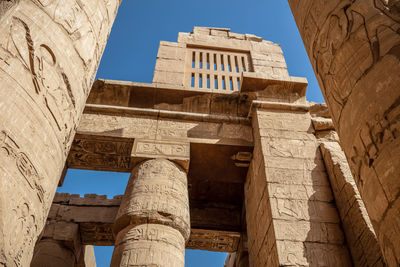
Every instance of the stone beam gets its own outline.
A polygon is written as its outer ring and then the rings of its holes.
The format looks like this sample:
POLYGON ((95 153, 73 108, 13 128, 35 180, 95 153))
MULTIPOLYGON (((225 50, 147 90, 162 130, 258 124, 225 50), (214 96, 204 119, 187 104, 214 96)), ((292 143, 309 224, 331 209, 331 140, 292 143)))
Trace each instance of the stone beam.
POLYGON ((67 156, 74 137, 76 128, 88 96, 119 5, 121 0, 63 1, 59 0, 45 1, 24 0, 26 1, 1 1, 0 6, 0 101, 0 194, 0 264, 7 266, 29 266, 35 242, 44 225, 67 156), (11 225, 20 227, 12 229, 11 225))
POLYGON ((253 140, 250 122, 249 118, 238 117, 227 115, 218 115, 172 111, 166 111, 150 109, 142 109, 127 107, 96 105, 87 104, 82 119, 76 133, 84 135, 92 135, 123 138, 158 139, 178 139, 196 143, 222 144, 247 146, 252 145, 253 140))
MULTIPOLYGON (((118 211, 122 196, 117 196, 113 199, 107 199, 106 196, 100 196, 89 194, 82 198, 78 195, 60 194, 56 194, 49 216, 49 222, 45 232, 53 232, 63 228, 56 225, 61 226, 66 223, 71 223, 79 225, 81 239, 82 245, 114 245, 115 240, 112 232, 112 228, 116 215, 118 211)), ((219 203, 190 202, 191 234, 188 242, 185 248, 192 249, 198 249, 214 251, 231 252, 236 251, 239 243, 241 224, 240 218, 241 210, 236 206, 219 203)))

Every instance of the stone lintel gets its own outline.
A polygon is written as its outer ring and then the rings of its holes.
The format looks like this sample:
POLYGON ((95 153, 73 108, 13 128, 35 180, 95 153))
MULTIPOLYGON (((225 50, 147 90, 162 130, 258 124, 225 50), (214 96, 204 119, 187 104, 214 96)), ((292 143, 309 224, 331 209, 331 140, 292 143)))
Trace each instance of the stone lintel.
POLYGON ((308 112, 309 110, 309 105, 307 104, 299 104, 280 102, 276 102, 257 100, 253 100, 249 113, 249 117, 251 117, 254 111, 257 109, 281 110, 296 111, 308 112))
POLYGON ((172 111, 157 109, 143 108, 127 107, 104 105, 86 104, 85 109, 85 113, 109 114, 116 115, 128 115, 147 116, 161 118, 179 119, 191 121, 212 122, 223 122, 239 124, 250 125, 250 121, 245 117, 236 116, 220 114, 211 114, 188 112, 172 111))
POLYGON ((199 229, 192 229, 191 232, 190 238, 185 248, 191 248, 208 250, 222 252, 233 252, 237 251, 240 239, 240 233, 236 232, 224 231, 214 231, 199 229))
POLYGON ((193 120, 211 120, 227 121, 223 118, 228 116, 232 118, 241 117, 245 120, 250 103, 247 99, 247 97, 235 92, 220 90, 207 90, 192 88, 183 88, 175 85, 138 83, 121 81, 105 80, 97 80, 94 84, 86 104, 85 112, 109 112, 110 110, 99 109, 102 107, 113 106, 112 112, 117 114, 126 113, 139 116, 141 112, 150 116, 154 114, 162 116, 182 118, 193 120))
POLYGON ((144 160, 149 159, 167 159, 176 163, 188 172, 190 159, 190 142, 167 141, 155 140, 151 140, 135 139, 133 147, 131 154, 133 164, 137 164, 144 160))
MULTIPOLYGON (((115 240, 112 232, 112 228, 121 200, 121 196, 115 196, 114 199, 107 199, 106 196, 94 195, 85 195, 85 197, 63 193, 56 193, 44 233, 43 237, 73 243, 77 231, 82 245, 105 245, 110 246, 114 245, 115 240)), ((190 202, 191 226, 191 235, 185 248, 192 249, 202 249, 212 251, 232 252, 237 250, 240 237, 240 209, 235 207, 220 203, 213 203, 207 202, 203 204, 194 202, 190 202)))
POLYGON ((286 78, 272 79, 271 76, 262 73, 252 72, 246 72, 242 74, 241 85, 240 93, 251 92, 256 92, 263 91, 265 95, 277 94, 277 93, 284 96, 289 95, 296 95, 300 99, 304 99, 305 101, 306 90, 308 83, 307 78, 297 77, 290 77, 286 78), (279 91, 275 91, 277 86, 279 86, 279 91))

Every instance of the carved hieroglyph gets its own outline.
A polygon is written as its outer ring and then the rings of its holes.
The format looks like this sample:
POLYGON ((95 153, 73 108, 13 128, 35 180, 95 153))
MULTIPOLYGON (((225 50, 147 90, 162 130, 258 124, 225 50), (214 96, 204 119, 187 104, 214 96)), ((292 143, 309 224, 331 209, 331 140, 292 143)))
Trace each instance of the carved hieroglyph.
POLYGON ((0 31, 0 171, 0 211, 0 265, 13 266, 28 266, 36 239, 43 227, 70 146, 73 138, 78 121, 88 94, 119 4, 119 0, 66 1, 56 0, 32 0, 28 1, 14 1, 14 5, 1 6, 0 31))
POLYGON ((114 230, 116 237, 116 243, 113 255, 111 266, 179 266, 184 266, 185 241, 190 237, 190 224, 189 207, 186 172, 177 164, 166 159, 151 159, 141 163, 135 167, 130 178, 115 221, 114 230))
POLYGON ((397 267, 400 263, 400 182, 398 178, 400 173, 400 89, 400 2, 395 0, 311 0, 301 1, 289 0, 293 13, 318 80, 330 110, 345 153, 376 232, 386 260, 389 265, 397 267))

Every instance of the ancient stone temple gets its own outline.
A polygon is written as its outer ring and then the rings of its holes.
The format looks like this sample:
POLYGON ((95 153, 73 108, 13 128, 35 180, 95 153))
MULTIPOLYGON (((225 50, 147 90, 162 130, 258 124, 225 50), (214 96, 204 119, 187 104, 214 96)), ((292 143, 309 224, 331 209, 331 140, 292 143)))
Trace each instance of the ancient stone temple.
POLYGON ((225 267, 272 266, 398 266, 400 257, 399 187, 398 175, 399 153, 399 85, 398 36, 400 7, 396 1, 349 1, 303 2, 289 1, 329 106, 308 102, 305 97, 307 82, 305 78, 290 76, 280 46, 254 35, 234 33, 225 28, 195 27, 191 33, 179 33, 177 42, 160 42, 152 83, 99 80, 92 83, 119 5, 119 0, 62 1, 58 0, 22 0, 18 1, 0 1, 0 79, 0 266, 96 267, 92 245, 114 245, 111 266, 183 267, 185 263, 185 248, 228 252, 225 267), (131 173, 124 195, 112 198, 90 194, 84 196, 55 193, 57 185, 61 186, 68 168, 131 173), (359 66, 352 73, 348 69, 358 62, 359 66))
POLYGON ((305 98, 307 79, 289 76, 280 46, 253 35, 232 33, 229 29, 195 27, 192 33, 180 33, 176 43, 160 42, 152 84, 103 80, 95 81, 89 96, 66 162, 66 168, 127 172, 132 173, 124 196, 110 199, 94 195, 79 196, 64 194, 56 194, 34 261, 47 260, 46 249, 39 249, 44 241, 70 246, 71 256, 84 245, 115 245, 111 266, 184 266, 184 248, 230 252, 227 266, 276 266, 280 265, 343 266, 383 265, 382 254, 374 231, 342 150, 326 105, 308 103, 305 98))

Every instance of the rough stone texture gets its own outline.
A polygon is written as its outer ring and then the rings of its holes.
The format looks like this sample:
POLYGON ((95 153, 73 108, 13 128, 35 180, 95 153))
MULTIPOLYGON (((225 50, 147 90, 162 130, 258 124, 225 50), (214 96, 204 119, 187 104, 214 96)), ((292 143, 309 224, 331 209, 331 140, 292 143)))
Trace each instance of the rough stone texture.
POLYGON ((80 255, 80 259, 78 262, 77 267, 95 267, 97 266, 96 261, 94 249, 94 247, 90 245, 86 245, 82 247, 82 254, 80 255))
POLYGON ((62 242, 51 239, 45 239, 41 240, 35 248, 35 252, 30 267, 70 267, 75 266, 75 256, 73 251, 69 248, 63 245, 62 242))
POLYGON ((158 266, 162 267, 173 266, 185 266, 185 240, 180 232, 171 227, 159 224, 142 224, 135 226, 131 225, 118 233, 116 240, 112 261, 110 266, 119 266, 123 267, 136 266, 158 266))
POLYGON ((340 224, 339 216, 334 204, 331 190, 324 165, 320 154, 319 145, 313 133, 310 113, 303 111, 275 110, 258 108, 253 111, 253 124, 255 144, 253 159, 250 166, 245 186, 245 197, 249 253, 250 257, 250 266, 353 266, 340 224))
POLYGON ((0 92, 0 189, 1 193, 0 204, 0 265, 9 266, 28 266, 32 255, 35 242, 44 225, 75 131, 78 122, 88 95, 119 4, 119 0, 63 1, 26 1, 16 1, 10 10, 3 0, 0 8, 4 14, 0 12, 0 82, 2 90, 0 92))
POLYGON ((16 5, 20 0, 3 0, 1 1, 0 2, 0 21, 7 11, 8 11, 16 5))
POLYGON ((240 244, 237 251, 232 253, 229 253, 227 257, 225 262, 224 267, 249 267, 249 256, 247 244, 247 235, 243 234, 240 241, 240 244))
MULTIPOLYGON (((175 163, 165 159, 151 159, 139 164, 133 171, 119 209, 114 226, 114 232, 116 236, 116 244, 113 255, 111 266, 151 265, 160 266, 184 266, 185 242, 189 239, 190 231, 190 225, 189 204, 187 186, 187 176, 185 171, 175 163)), ((132 156, 136 155, 138 151, 133 151, 132 156)), ((149 154, 150 158, 155 156, 149 154)))
POLYGON ((58 215, 52 207, 44 230, 41 235, 41 239, 36 243, 33 258, 30 266, 35 267, 57 267, 61 266, 78 267, 96 267, 96 263, 93 246, 89 245, 82 245, 81 236, 79 225, 71 220, 71 221, 55 219, 58 215))
POLYGON ((334 142, 323 142, 321 145, 322 154, 328 173, 332 189, 339 212, 346 237, 351 253, 353 261, 355 266, 385 266, 379 244, 369 218, 365 207, 350 171, 346 158, 338 143, 334 142))
POLYGON ((400 2, 395 0, 351 0, 317 1, 311 0, 301 1, 289 0, 290 5, 321 88, 328 105, 345 153, 361 195, 369 214, 387 263, 391 266, 400 266, 400 180, 398 179, 400 170, 400 142, 399 133, 400 91, 398 87, 400 80, 400 2))

